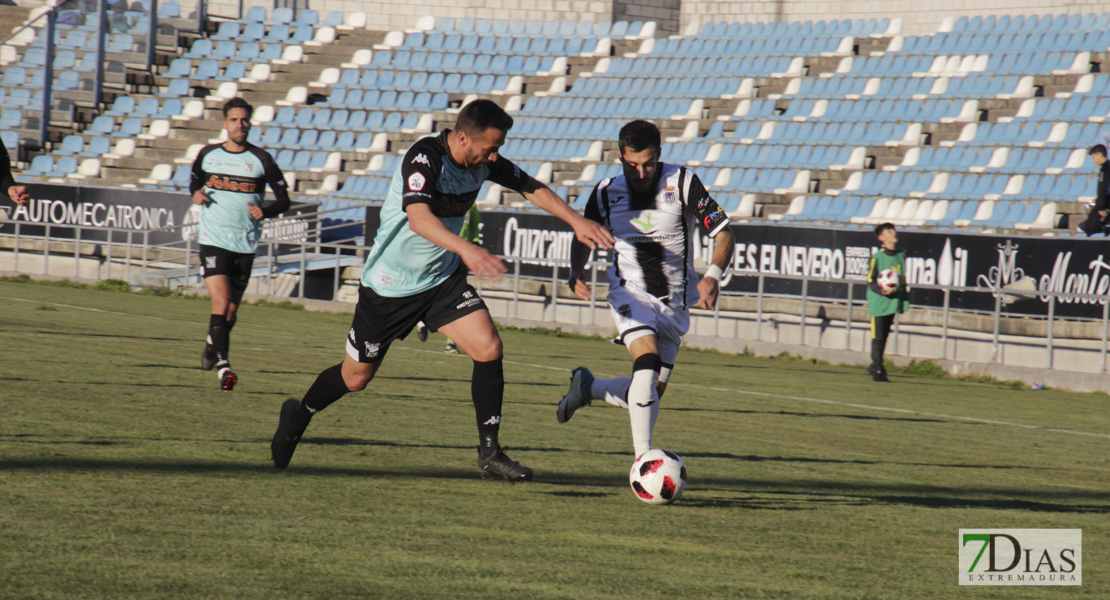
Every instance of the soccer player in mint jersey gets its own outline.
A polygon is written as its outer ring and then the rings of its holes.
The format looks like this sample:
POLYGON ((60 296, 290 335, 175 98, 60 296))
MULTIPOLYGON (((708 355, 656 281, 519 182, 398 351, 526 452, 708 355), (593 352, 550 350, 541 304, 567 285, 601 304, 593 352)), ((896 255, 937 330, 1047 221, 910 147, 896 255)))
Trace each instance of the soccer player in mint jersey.
POLYGON ((905 278, 906 272, 905 262, 906 251, 897 247, 898 238, 895 226, 888 222, 875 227, 875 234, 882 247, 871 257, 867 279, 868 285, 866 294, 871 324, 871 365, 867 368, 875 382, 889 382, 884 363, 884 354, 888 336, 894 322, 895 315, 906 311, 909 304, 905 278), (879 274, 888 269, 894 269, 899 275, 899 287, 892 289, 881 289, 877 282, 879 274))
POLYGON ((227 142, 203 147, 193 165, 190 189, 192 202, 202 207, 198 238, 202 271, 211 302, 211 313, 207 341, 202 358, 202 368, 209 370, 215 366, 222 390, 232 391, 238 380, 230 365, 228 356, 230 332, 237 319, 237 310, 250 278, 253 262, 261 234, 261 219, 274 217, 289 209, 290 200, 283 174, 269 153, 247 142, 253 107, 241 98, 233 98, 223 105, 223 127, 227 133, 227 142), (273 190, 276 200, 263 208, 262 204, 267 184, 273 190))
MULTIPOLYGON (((605 225, 615 238, 612 267, 608 270, 610 310, 621 339, 633 358, 632 377, 597 379, 583 366, 572 371, 570 390, 558 404, 557 421, 565 424, 577 409, 598 398, 629 411, 635 457, 651 449, 652 434, 659 412, 659 402, 674 367, 682 336, 689 330, 689 306, 713 309, 717 303, 720 276, 732 259, 734 243, 727 216, 709 194, 695 173, 682 166, 660 162, 661 136, 655 125, 638 119, 621 128, 618 142, 623 174, 597 183, 585 207, 585 218, 605 225), (694 269, 694 227, 715 241, 712 264, 700 278, 694 269)), ((591 292, 582 271, 591 251, 578 243, 572 244, 570 286, 579 299, 588 300, 591 292)))
POLYGON ((500 107, 490 100, 475 100, 461 109, 454 128, 414 142, 397 168, 381 212, 381 221, 364 267, 352 326, 347 336, 343 361, 322 371, 301 400, 289 399, 283 403, 271 447, 274 466, 285 469, 311 417, 349 392, 363 390, 378 371, 393 341, 404 338, 419 320, 450 338, 473 360, 471 390, 479 438, 477 466, 482 476, 519 481, 532 479, 532 470, 510 459, 501 448, 498 438, 504 387, 501 340, 482 298, 467 281, 467 269, 478 278, 496 280, 507 270, 503 262, 483 248, 459 236, 465 216, 486 179, 521 193, 526 199, 571 225, 579 242, 589 247, 611 248, 612 238, 603 227, 580 216, 552 191, 498 153, 514 120, 500 107))

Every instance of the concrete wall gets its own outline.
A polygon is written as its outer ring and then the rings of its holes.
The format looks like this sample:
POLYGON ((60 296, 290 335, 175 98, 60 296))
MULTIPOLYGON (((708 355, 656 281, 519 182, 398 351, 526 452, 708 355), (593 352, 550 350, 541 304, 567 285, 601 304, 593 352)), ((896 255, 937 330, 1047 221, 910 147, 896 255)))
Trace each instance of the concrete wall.
POLYGON ((733 0, 683 0, 680 32, 692 24, 698 25, 708 21, 734 21, 747 22, 770 21, 797 21, 895 17, 903 19, 903 33, 916 35, 934 32, 945 18, 952 17, 997 14, 1045 14, 1106 12, 1106 4, 1089 0, 1060 1, 1044 0, 885 0, 839 1, 823 2, 811 0, 747 1, 733 0))
MULTIPOLYGON (((792 21, 895 17, 903 19, 903 33, 922 34, 935 31, 945 18, 991 14, 1087 13, 1107 11, 1104 4, 1090 0, 1053 1, 1049 0, 883 0, 841 1, 789 0, 767 1, 739 0, 395 0, 369 2, 365 0, 296 0, 296 6, 313 8, 324 14, 331 10, 364 11, 370 18, 367 28, 377 30, 411 29, 420 17, 427 15, 462 18, 546 19, 600 21, 604 20, 657 21, 659 35, 676 33, 708 21, 792 21)), ((208 4, 212 15, 237 16, 239 4, 237 0, 214 0, 208 4)), ((273 3, 262 0, 244 0, 244 7, 255 5, 270 7, 273 3)), ((183 9, 191 1, 182 0, 183 9)))
MULTIPOLYGON (((299 8, 313 8, 323 15, 330 11, 364 12, 369 16, 367 29, 386 31, 413 28, 420 17, 428 15, 461 18, 551 19, 596 21, 611 20, 653 20, 658 22, 658 35, 674 34, 709 21, 767 22, 869 18, 902 18, 904 34, 923 34, 935 31, 945 18, 992 14, 1092 13, 1110 10, 1105 4, 1091 0, 868 0, 852 1, 783 0, 773 1, 745 0, 379 0, 284 0, 278 4, 299 8)), ((239 0, 211 0, 208 4, 209 15, 236 18, 240 9, 239 0)), ((256 5, 271 8, 274 2, 267 0, 243 0, 243 10, 256 5)), ((183 16, 193 12, 197 0, 180 0, 183 16)), ((43 0, 13 0, 16 5, 31 8, 44 5, 43 0)))
MULTIPOLYGON (((600 21, 613 20, 615 5, 629 5, 629 20, 670 19, 676 31, 679 19, 679 0, 629 0, 623 3, 607 0, 385 0, 370 2, 362 0, 307 0, 307 7, 319 11, 322 19, 329 11, 340 10, 348 13, 358 11, 365 12, 368 17, 367 29, 388 31, 413 28, 421 17, 432 15, 439 17, 541 20, 559 20, 600 21), (657 13, 658 5, 674 5, 669 14, 657 13), (651 13, 652 17, 632 18, 636 13, 651 13)), ((209 3, 209 14, 235 17, 238 13, 238 1, 214 0, 209 3)), ((256 0, 244 0, 244 8, 256 5, 270 7, 272 2, 256 0)), ((298 8, 305 7, 305 0, 298 2, 298 8)))

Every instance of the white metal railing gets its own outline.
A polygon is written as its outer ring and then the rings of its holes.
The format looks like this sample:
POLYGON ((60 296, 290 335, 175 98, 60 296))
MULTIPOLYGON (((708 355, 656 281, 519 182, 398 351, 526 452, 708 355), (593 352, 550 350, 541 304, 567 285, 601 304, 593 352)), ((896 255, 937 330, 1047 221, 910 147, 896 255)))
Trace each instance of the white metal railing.
MULTIPOLYGON (((41 274, 48 274, 50 258, 74 260, 73 277, 81 279, 81 259, 101 259, 103 279, 120 278, 128 280, 160 281, 163 288, 175 282, 183 286, 201 275, 193 260, 198 248, 194 237, 158 244, 148 243, 153 231, 48 223, 30 223, 0 218, 0 240, 10 240, 13 272, 30 272, 24 257, 32 254, 42 258, 41 274), (39 234, 27 234, 26 228, 43 229, 39 234), (59 252, 58 246, 73 246, 59 252), (89 244, 100 247, 89 251, 89 244)), ((957 313, 987 315, 992 318, 991 343, 991 362, 996 362, 1005 343, 1000 326, 1005 315, 1003 297, 1008 294, 1020 296, 1036 295, 1047 299, 1046 334, 1044 340, 1044 368, 1055 368, 1055 351, 1069 348, 1056 335, 1056 304, 1063 299, 1085 300, 1102 304, 1101 319, 1068 318, 1097 327, 1097 334, 1085 338, 1098 344, 1100 372, 1107 373, 1110 330, 1110 295, 1104 295, 994 287, 973 287, 914 284, 913 289, 937 290, 943 294, 938 335, 943 349, 940 358, 948 360, 948 342, 954 328, 950 324, 952 293, 993 294, 993 311, 958 309, 957 313)), ((853 318, 854 310, 866 310, 866 301, 854 298, 856 288, 867 284, 859 281, 729 270, 725 273, 731 276, 756 278, 755 292, 722 292, 722 297, 755 298, 755 339, 762 339, 768 300, 788 298, 799 301, 797 345, 807 346, 806 335, 814 319, 807 312, 809 302, 844 306, 844 349, 848 349, 852 333, 862 329, 853 318), (798 295, 766 292, 768 280, 800 281, 801 291, 798 295), (816 283, 845 285, 844 296, 810 295, 809 284, 816 283)), ((284 267, 303 276, 310 270, 331 270, 333 300, 342 286, 342 268, 360 264, 368 247, 345 240, 324 242, 271 239, 261 242, 255 266, 265 273, 265 294, 272 295, 274 278, 284 267)), ((588 302, 559 295, 563 282, 558 271, 569 269, 569 261, 513 256, 502 256, 509 265, 509 317, 518 318, 521 305, 534 301, 534 295, 521 294, 521 281, 535 278, 551 284, 548 300, 553 310, 563 303, 590 307, 590 323, 581 322, 581 314, 577 325, 600 325, 596 321, 597 309, 605 306, 604 299, 597 298, 597 285, 610 264, 604 258, 587 263, 592 292, 588 302), (521 266, 525 263, 551 269, 551 276, 522 276, 521 266)), ((323 215, 350 209, 344 208, 318 212, 306 219, 304 215, 276 219, 305 219, 317 236, 328 230, 350 227, 350 223, 322 226, 323 215)), ((721 337, 722 302, 713 311, 693 310, 692 314, 712 318, 712 336, 721 337)), ((196 225, 183 225, 156 231, 180 233, 183 228, 196 225)), ((298 286, 296 297, 304 299, 304 284, 298 286)), ((774 315, 790 314, 778 309, 774 315)), ((893 333, 897 341, 898 325, 893 333)))

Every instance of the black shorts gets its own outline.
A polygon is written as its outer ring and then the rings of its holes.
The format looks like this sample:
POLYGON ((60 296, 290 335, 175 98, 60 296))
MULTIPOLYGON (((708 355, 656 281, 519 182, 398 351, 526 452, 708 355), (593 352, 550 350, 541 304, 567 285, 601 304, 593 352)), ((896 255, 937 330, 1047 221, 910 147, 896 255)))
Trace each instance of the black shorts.
POLYGON ((233 252, 217 246, 207 245, 202 244, 199 251, 203 278, 218 275, 226 275, 229 279, 231 286, 239 290, 245 290, 249 283, 255 254, 244 254, 233 252))
POLYGON ((418 322, 423 321, 429 330, 433 331, 471 313, 486 309, 486 305, 477 292, 466 280, 467 267, 461 265, 446 281, 431 289, 408 297, 383 297, 364 285, 359 286, 359 297, 346 346, 347 354, 363 363, 376 363, 383 359, 393 341, 405 338, 418 322))

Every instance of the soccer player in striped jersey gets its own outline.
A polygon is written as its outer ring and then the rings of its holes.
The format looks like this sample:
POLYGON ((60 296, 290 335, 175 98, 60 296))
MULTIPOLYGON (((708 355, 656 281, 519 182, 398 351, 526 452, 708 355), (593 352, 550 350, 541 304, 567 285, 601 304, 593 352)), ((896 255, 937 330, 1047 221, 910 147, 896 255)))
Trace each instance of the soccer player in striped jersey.
POLYGON ((209 370, 215 366, 222 390, 231 392, 239 379, 231 369, 228 356, 230 332, 237 319, 237 311, 249 280, 262 229, 261 219, 276 217, 289 208, 290 200, 283 174, 269 153, 247 142, 253 107, 241 98, 233 98, 223 105, 223 127, 227 133, 227 142, 206 146, 200 151, 193 165, 190 188, 192 202, 202 207, 198 236, 202 273, 212 303, 207 342, 202 357, 202 369, 209 370), (276 200, 263 208, 262 204, 267 184, 273 190, 276 200))
MULTIPOLYGON (((714 309, 719 291, 719 279, 731 260, 734 244, 727 215, 708 193, 695 173, 685 167, 661 162, 661 134, 654 124, 640 120, 622 126, 618 143, 624 173, 597 183, 585 207, 585 216, 604 225, 615 238, 612 267, 608 270, 610 310, 622 342, 628 349, 633 360, 632 377, 597 379, 585 366, 573 370, 570 389, 557 406, 557 420, 565 424, 577 409, 597 398, 629 410, 635 457, 651 449, 652 434, 659 412, 659 401, 665 390, 677 356, 681 339, 689 327, 689 306, 714 309), (693 266, 694 226, 715 241, 712 264, 700 279, 693 266)), ((570 286, 579 299, 589 299, 591 291, 582 273, 591 251, 577 242, 572 246, 570 286)))

